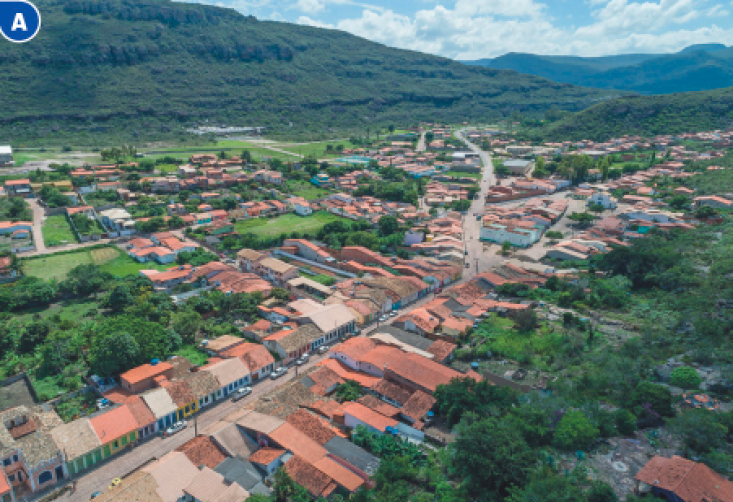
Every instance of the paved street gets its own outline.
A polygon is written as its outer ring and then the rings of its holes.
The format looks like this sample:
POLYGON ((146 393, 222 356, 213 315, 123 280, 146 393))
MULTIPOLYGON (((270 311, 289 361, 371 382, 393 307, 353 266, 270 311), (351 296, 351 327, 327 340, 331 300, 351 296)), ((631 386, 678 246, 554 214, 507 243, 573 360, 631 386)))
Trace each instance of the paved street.
MULTIPOLYGON (((33 239, 36 249, 35 253, 42 254, 47 250, 44 241, 42 231, 42 225, 45 218, 45 210, 39 203, 37 199, 27 199, 33 213, 33 225, 32 229, 33 233, 33 239)), ((24 253, 20 256, 32 256, 32 253, 24 253)))
POLYGON ((416 149, 417 152, 421 152, 425 151, 427 147, 426 142, 426 131, 423 131, 418 142, 416 149))
MULTIPOLYGON (((148 462, 157 459, 174 450, 195 436, 193 417, 188 419, 188 427, 174 436, 163 438, 156 436, 151 439, 143 440, 139 446, 113 457, 80 477, 73 477, 77 482, 77 488, 75 493, 67 493, 54 500, 68 502, 79 502, 89 500, 92 493, 96 491, 105 491, 113 479, 127 475, 148 462)), ((293 365, 286 375, 276 380, 267 379, 255 384, 253 388, 253 393, 248 397, 235 403, 227 398, 222 400, 198 414, 197 419, 199 432, 215 422, 225 417, 234 411, 241 408, 290 380, 296 378, 296 370, 293 365)), ((301 373, 324 359, 329 355, 313 354, 309 362, 297 370, 301 373)), ((45 494, 38 494, 34 500, 45 494)))

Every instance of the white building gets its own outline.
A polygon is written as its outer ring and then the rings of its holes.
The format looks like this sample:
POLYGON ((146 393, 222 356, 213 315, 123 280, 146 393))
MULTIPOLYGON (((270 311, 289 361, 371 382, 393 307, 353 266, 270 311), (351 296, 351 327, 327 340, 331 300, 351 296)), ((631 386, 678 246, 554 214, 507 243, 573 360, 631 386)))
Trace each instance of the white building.
POLYGON ((9 166, 14 165, 14 161, 13 154, 11 146, 0 146, 0 166, 9 166))
POLYGON ((512 246, 521 247, 528 247, 538 241, 541 236, 540 230, 536 228, 528 228, 514 227, 497 223, 491 223, 481 229, 480 239, 486 241, 494 242, 500 244, 508 241, 512 246))
POLYGON ((605 192, 598 191, 594 194, 588 199, 588 205, 600 205, 607 209, 617 209, 617 199, 613 197, 609 194, 605 192))

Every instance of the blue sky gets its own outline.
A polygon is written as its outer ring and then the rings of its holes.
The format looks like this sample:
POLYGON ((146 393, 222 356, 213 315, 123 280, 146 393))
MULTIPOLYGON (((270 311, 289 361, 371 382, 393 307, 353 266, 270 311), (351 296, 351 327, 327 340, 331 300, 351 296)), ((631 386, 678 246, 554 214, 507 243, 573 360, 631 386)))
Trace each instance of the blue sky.
POLYGON ((387 45, 459 59, 476 59, 501 55, 510 52, 591 56, 628 53, 663 53, 677 51, 691 44, 715 42, 733 46, 733 5, 730 0, 655 0, 645 1, 623 0, 200 0, 205 3, 231 7, 243 13, 267 19, 340 29, 387 45))

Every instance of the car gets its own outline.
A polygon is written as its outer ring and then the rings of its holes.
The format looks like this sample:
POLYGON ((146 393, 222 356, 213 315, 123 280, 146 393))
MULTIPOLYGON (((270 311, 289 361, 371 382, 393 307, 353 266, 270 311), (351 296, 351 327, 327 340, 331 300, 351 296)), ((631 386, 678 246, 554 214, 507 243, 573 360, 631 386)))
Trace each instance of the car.
POLYGON ((388 314, 392 317, 397 317, 399 314, 399 312, 397 311, 393 311, 388 314))
POLYGON ((169 436, 181 431, 186 428, 188 422, 184 421, 179 421, 173 424, 164 431, 164 435, 169 436))
POLYGON ((90 500, 92 500, 102 495, 102 492, 100 491, 95 491, 95 492, 91 494, 90 500))
POLYGON ((252 388, 250 387, 242 387, 233 392, 232 402, 236 402, 251 394, 252 392, 252 388))
POLYGON ((464 255, 468 255, 470 253, 466 250, 464 253, 464 255))
POLYGON ((390 318, 386 315, 384 315, 379 318, 380 323, 381 322, 385 322, 390 318))
POLYGON ((110 489, 115 487, 119 486, 122 482, 121 478, 114 478, 111 483, 109 487, 110 489))
POLYGON ((273 380, 278 378, 282 376, 287 372, 287 368, 283 367, 280 367, 275 370, 271 373, 270 378, 273 380))
POLYGON ((317 352, 320 354, 324 354, 328 352, 329 351, 329 347, 325 345, 323 345, 317 349, 317 352))
POLYGON ((305 364, 309 361, 310 355, 309 353, 305 353, 296 361, 296 365, 301 366, 305 364))
POLYGON ((470 268, 470 263, 466 263, 465 266, 465 268, 470 268))

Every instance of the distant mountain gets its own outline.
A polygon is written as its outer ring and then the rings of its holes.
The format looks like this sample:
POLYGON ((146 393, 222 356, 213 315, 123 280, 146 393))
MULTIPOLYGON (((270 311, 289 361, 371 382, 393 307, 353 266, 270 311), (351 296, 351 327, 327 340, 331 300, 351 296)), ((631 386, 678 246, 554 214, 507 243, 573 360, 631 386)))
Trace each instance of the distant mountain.
POLYGON ((669 55, 639 54, 598 57, 546 56, 518 53, 512 53, 492 59, 486 59, 464 63, 498 69, 509 69, 562 82, 591 87, 632 91, 647 94, 661 94, 715 89, 733 86, 733 49, 721 44, 701 44, 688 47, 678 53, 669 55))
POLYGON ((644 136, 725 129, 733 127, 733 87, 718 90, 650 96, 635 96, 609 100, 574 114, 570 114, 536 132, 537 139, 552 140, 574 140, 589 139, 599 141, 628 134, 636 134, 644 136))
POLYGON ((504 70, 470 67, 445 58, 392 48, 339 31, 268 21, 244 16, 231 9, 165 0, 36 0, 44 22, 38 35, 30 44, 1 43, 0 56, 0 138, 3 142, 44 144, 64 142, 84 145, 185 138, 185 129, 193 125, 263 126, 276 133, 321 135, 336 130, 365 132, 366 127, 407 124, 425 120, 450 121, 503 117, 515 110, 538 115, 552 106, 577 111, 618 93, 579 87, 504 70))

